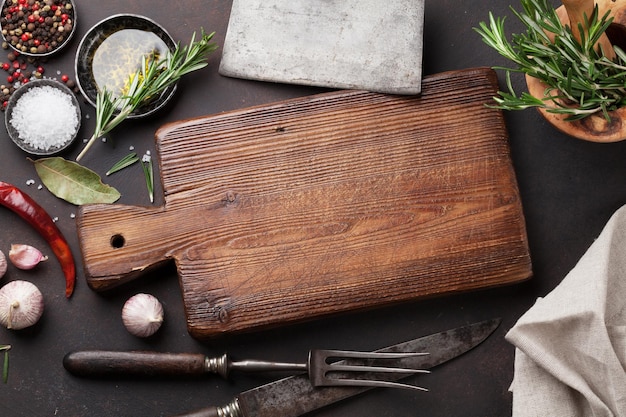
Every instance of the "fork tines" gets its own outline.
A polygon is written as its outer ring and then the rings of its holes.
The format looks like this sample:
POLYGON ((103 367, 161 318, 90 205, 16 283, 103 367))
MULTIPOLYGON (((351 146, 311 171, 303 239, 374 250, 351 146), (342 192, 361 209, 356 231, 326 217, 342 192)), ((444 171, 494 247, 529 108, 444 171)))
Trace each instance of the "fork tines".
POLYGON ((333 350, 324 350, 316 352, 321 356, 310 360, 324 371, 319 373, 324 380, 320 385, 382 387, 410 389, 424 391, 429 389, 413 385, 395 382, 405 376, 420 373, 425 374, 431 372, 427 370, 392 366, 374 365, 374 361, 383 360, 399 360, 419 356, 429 355, 428 353, 418 352, 368 352, 333 350), (362 374, 363 378, 349 378, 346 373, 355 372, 362 374), (353 359, 362 360, 363 364, 354 364, 354 361, 345 361, 353 359), (389 379, 377 379, 375 374, 381 374, 389 379), (330 362, 329 359, 337 359, 337 362, 330 362))

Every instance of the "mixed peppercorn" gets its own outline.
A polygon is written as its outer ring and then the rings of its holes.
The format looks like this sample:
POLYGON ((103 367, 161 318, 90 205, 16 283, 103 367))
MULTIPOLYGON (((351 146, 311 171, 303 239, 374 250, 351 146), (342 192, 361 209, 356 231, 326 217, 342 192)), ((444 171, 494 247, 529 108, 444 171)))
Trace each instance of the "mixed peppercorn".
MULTIPOLYGON (((67 0, 7 0, 2 3, 2 10, 0 16, 0 24, 4 41, 1 45, 3 49, 13 48, 8 54, 6 61, 0 61, 0 68, 7 73, 6 82, 0 81, 0 110, 4 111, 10 97, 17 88, 35 78, 42 78, 45 70, 40 61, 51 52, 60 47, 69 37, 74 26, 74 8, 72 2, 67 0)), ((60 80, 67 84, 71 89, 75 90, 75 83, 66 75, 62 75, 60 80)))
POLYGON ((20 52, 32 54, 48 54, 61 46, 70 37, 74 24, 74 9, 71 1, 61 0, 7 0, 3 5, 0 20, 3 36, 13 48, 20 52))
MULTIPOLYGON (((7 73, 6 82, 0 81, 0 110, 4 111, 9 99, 15 90, 20 86, 28 82, 32 79, 40 79, 44 77, 45 69, 43 65, 36 59, 32 57, 22 55, 16 51, 12 51, 7 54, 7 60, 0 63, 0 68, 7 73)), ((64 74, 60 76, 60 80, 65 83, 72 90, 76 90, 76 84, 68 75, 64 74)), ((5 42, 1 45, 5 49, 9 49, 5 42)))

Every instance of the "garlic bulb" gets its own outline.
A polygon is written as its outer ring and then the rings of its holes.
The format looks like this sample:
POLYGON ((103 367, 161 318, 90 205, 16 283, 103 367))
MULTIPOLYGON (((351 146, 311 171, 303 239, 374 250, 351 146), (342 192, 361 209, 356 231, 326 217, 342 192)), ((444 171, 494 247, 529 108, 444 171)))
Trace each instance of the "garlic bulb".
POLYGON ((1 278, 6 274, 8 266, 7 261, 5 254, 1 251, 0 252, 0 278, 1 278))
POLYGON ((8 283, 0 289, 0 324, 9 329, 19 330, 33 325, 41 318, 44 308, 44 303, 42 294, 36 286, 28 281, 17 280, 8 283))
POLYGON ((122 320, 127 330, 132 334, 139 337, 148 337, 154 334, 160 327, 163 321, 163 308, 160 302, 153 296, 148 294, 140 293, 127 300, 122 309, 122 320))
POLYGON ((39 250, 31 246, 23 244, 12 244, 9 253, 9 258, 14 265, 19 269, 28 270, 32 269, 42 261, 46 261, 48 257, 43 255, 39 250))

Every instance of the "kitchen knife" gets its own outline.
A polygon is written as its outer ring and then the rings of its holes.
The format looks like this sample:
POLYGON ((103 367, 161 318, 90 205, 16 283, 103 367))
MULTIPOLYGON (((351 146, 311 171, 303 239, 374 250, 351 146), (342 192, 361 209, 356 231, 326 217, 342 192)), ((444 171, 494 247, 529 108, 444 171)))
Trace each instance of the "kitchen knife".
MULTIPOLYGON (((219 407, 211 407, 186 414, 181 414, 176 417, 296 417, 339 401, 362 393, 372 388, 354 387, 330 387, 314 388, 305 374, 281 379, 241 393, 229 404, 219 407)), ((429 352, 429 355, 407 358, 397 361, 404 366, 414 368, 428 369, 443 363, 463 354, 484 341, 499 325, 501 319, 493 319, 434 334, 378 350, 382 352, 429 352)))

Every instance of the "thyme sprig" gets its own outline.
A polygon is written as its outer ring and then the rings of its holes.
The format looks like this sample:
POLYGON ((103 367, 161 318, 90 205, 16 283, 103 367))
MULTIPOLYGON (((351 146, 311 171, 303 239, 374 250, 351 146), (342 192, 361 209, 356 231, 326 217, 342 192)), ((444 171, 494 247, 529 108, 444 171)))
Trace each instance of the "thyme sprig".
POLYGON ((567 115, 567 120, 578 120, 600 111, 610 120, 608 112, 626 105, 626 54, 618 46, 614 46, 615 59, 608 59, 597 46, 597 42, 613 21, 608 12, 604 16, 599 15, 597 3, 590 17, 586 16, 589 25, 584 29, 580 24, 576 29, 581 33, 581 41, 576 40, 571 27, 562 24, 554 8, 545 0, 521 0, 523 11, 511 10, 526 28, 526 33, 514 34, 508 41, 504 28, 505 18, 496 18, 489 12, 489 23, 482 22, 474 30, 480 34, 484 42, 517 66, 513 68, 498 66, 493 68, 506 71, 506 83, 508 91, 500 91, 494 100, 497 104, 491 107, 507 110, 518 110, 535 107, 544 109, 548 112, 567 115), (543 82, 547 86, 544 98, 537 98, 526 92, 517 95, 512 87, 511 76, 512 72, 522 72, 543 82))
POLYGON ((142 68, 130 76, 127 90, 123 95, 113 98, 112 93, 105 88, 98 92, 96 99, 96 125, 94 133, 75 160, 80 161, 97 139, 103 136, 115 128, 137 109, 151 99, 158 96, 168 87, 174 84, 184 75, 208 66, 207 55, 217 49, 217 44, 210 42, 215 33, 206 34, 203 30, 200 39, 196 42, 196 32, 192 36, 190 44, 182 47, 179 43, 174 50, 166 54, 161 58, 142 60, 142 68))

